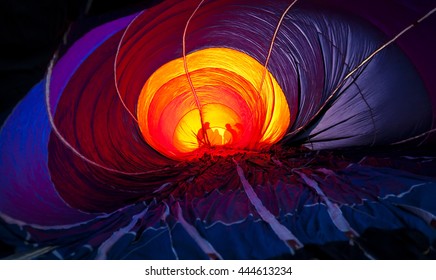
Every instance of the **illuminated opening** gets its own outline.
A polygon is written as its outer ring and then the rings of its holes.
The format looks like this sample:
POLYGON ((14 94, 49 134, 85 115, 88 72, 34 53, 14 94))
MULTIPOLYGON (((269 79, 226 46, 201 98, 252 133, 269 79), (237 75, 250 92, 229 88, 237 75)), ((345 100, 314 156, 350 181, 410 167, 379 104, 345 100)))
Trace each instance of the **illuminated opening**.
POLYGON ((198 109, 183 66, 183 58, 174 59, 162 66, 151 75, 143 87, 138 100, 137 111, 137 118, 142 135, 149 145, 161 153, 173 159, 180 159, 193 157, 197 155, 196 151, 211 148, 211 153, 214 147, 224 147, 230 150, 260 150, 268 147, 280 140, 287 130, 290 120, 290 114, 288 105, 282 90, 272 75, 267 71, 262 89, 259 93, 264 68, 261 64, 247 54, 235 50, 224 48, 210 48, 194 52, 186 56, 189 71, 200 105, 198 109), (202 113, 204 121, 202 125, 199 109, 202 113))

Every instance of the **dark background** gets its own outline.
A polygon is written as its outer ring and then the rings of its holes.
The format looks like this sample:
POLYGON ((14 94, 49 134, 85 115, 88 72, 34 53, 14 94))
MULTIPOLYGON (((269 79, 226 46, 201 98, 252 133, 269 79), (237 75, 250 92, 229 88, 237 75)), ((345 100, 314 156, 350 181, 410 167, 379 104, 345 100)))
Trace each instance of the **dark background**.
POLYGON ((73 32, 66 39, 64 36, 74 22, 80 19, 80 24, 89 27, 150 6, 157 4, 160 0, 120 0, 116 1, 98 0, 0 0, 0 126, 19 100, 38 82, 43 78, 52 55, 62 44, 74 42, 75 37, 80 36, 80 28, 75 27, 73 32))

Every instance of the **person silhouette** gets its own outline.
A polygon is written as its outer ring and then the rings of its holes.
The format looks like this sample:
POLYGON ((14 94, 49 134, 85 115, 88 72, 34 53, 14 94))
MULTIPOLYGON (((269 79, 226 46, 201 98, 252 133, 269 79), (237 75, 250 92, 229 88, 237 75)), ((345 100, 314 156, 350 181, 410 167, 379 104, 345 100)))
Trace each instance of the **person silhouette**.
POLYGON ((224 133, 224 144, 231 144, 235 142, 237 137, 238 137, 238 132, 234 129, 232 127, 228 122, 226 125, 226 130, 224 133))
POLYGON ((197 139, 199 146, 203 146, 203 145, 207 144, 208 140, 207 142, 208 135, 207 137, 208 130, 210 130, 210 124, 211 123, 207 122, 203 124, 202 129, 201 127, 197 134, 197 139))
POLYGON ((223 137, 218 129, 213 129, 215 130, 208 131, 207 137, 208 137, 209 142, 211 146, 219 146, 223 144, 223 137))

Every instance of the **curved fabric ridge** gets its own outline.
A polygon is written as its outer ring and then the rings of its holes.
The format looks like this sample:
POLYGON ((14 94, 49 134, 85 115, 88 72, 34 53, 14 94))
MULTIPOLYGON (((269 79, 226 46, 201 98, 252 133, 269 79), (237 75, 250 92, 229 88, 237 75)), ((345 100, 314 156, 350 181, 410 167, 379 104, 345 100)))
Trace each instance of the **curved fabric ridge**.
MULTIPOLYGON (((267 78, 260 92, 263 70, 263 66, 247 55, 230 49, 218 48, 195 51, 186 57, 191 77, 195 85, 203 116, 203 121, 211 128, 207 129, 209 144, 213 146, 224 146, 230 149, 241 150, 245 149, 254 150, 261 150, 275 143, 283 137, 289 125, 290 120, 288 105, 281 89, 273 77, 267 78)), ((199 111, 195 104, 183 67, 183 58, 169 62, 154 72, 146 82, 138 99, 137 109, 139 126, 146 141, 157 150, 171 158, 188 155, 202 147, 201 134, 202 128, 199 111)))
MULTIPOLYGON (((50 179, 50 174, 47 167, 48 157, 47 145, 51 130, 46 112, 44 96, 44 80, 31 90, 15 109, 4 124, 0 132, 0 152, 1 156, 0 183, 2 194, 0 198, 0 210, 2 214, 27 223, 46 225, 54 225, 75 223, 93 218, 94 215, 85 214, 70 207, 59 196, 50 179), (30 135, 35 140, 30 140, 30 135)), ((94 51, 96 47, 125 26, 133 18, 129 16, 101 26, 90 32, 74 45, 63 57, 58 63, 54 70, 53 78, 51 100, 52 109, 54 110, 65 86, 72 74, 79 68, 82 61, 94 51)))

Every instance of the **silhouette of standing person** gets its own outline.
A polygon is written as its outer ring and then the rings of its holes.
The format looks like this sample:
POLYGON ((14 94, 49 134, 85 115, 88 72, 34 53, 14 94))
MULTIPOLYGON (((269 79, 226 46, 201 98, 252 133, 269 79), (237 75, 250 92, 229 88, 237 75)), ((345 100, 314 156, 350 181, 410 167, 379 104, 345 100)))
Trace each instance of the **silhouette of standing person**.
POLYGON ((202 128, 201 127, 197 134, 197 139, 199 146, 203 146, 203 145, 207 144, 207 130, 211 129, 210 128, 210 124, 211 123, 208 122, 204 123, 204 124, 202 128))
POLYGON ((211 146, 219 146, 223 144, 223 137, 218 129, 212 129, 207 135, 209 142, 211 146))
POLYGON ((235 141, 238 135, 238 134, 235 129, 232 128, 230 124, 226 124, 225 126, 226 128, 226 132, 224 134, 224 143, 226 144, 230 144, 235 141))

